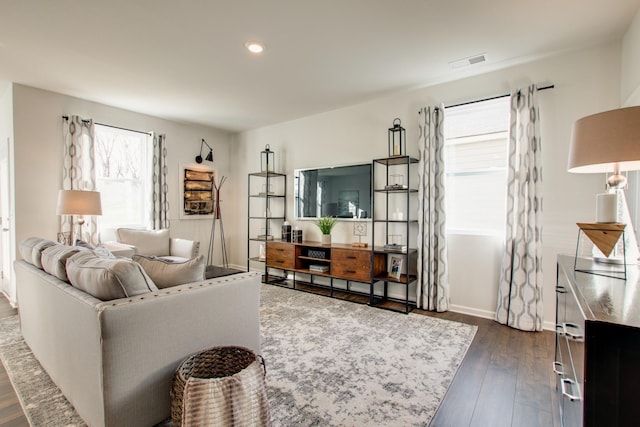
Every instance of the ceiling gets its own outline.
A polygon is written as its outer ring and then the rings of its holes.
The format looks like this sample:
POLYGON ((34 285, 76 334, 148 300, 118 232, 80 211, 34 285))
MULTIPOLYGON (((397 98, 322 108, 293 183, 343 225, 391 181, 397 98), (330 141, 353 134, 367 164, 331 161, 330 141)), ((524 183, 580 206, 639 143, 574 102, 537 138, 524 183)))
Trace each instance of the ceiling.
POLYGON ((230 131, 256 128, 360 103, 393 92, 458 79, 557 53, 620 39, 640 6, 640 0, 323 0, 56 0, 3 0, 0 4, 0 79, 45 89, 175 121, 202 124, 230 131), (451 62, 485 53, 487 62, 453 69, 451 62), (260 40, 267 48, 261 56, 250 55, 243 45, 250 40, 260 40))

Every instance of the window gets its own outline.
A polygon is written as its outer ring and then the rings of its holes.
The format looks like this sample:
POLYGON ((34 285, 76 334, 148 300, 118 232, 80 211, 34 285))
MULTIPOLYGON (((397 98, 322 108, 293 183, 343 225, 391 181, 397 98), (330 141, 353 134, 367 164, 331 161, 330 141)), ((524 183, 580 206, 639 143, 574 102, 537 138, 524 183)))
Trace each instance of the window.
POLYGON ((447 108, 444 128, 445 140, 446 199, 447 219, 447 230, 452 231, 460 231, 480 233, 504 233, 505 224, 509 112, 509 96, 496 99, 447 108))
POLYGON ((98 220, 100 229, 122 227, 148 228, 150 226, 152 191, 152 140, 149 134, 121 129, 100 125, 95 125, 95 163, 97 188, 101 195, 103 214, 98 220))

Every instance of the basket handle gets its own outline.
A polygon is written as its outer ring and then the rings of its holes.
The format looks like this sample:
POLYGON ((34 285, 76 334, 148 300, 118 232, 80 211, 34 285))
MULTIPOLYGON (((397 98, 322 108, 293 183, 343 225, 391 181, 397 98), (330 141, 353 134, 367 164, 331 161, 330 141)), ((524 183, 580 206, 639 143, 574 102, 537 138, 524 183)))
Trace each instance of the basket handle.
POLYGON ((263 369, 263 376, 266 377, 266 364, 264 358, 260 355, 256 355, 257 358, 261 365, 263 369))

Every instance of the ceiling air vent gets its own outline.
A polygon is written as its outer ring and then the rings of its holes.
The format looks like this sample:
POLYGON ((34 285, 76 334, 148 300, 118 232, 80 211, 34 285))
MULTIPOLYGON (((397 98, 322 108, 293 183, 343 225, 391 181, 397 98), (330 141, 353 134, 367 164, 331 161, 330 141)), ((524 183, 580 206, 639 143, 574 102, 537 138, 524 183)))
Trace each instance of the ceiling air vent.
POLYGON ((452 68, 455 69, 481 63, 486 61, 486 54, 481 54, 454 61, 449 63, 452 68))

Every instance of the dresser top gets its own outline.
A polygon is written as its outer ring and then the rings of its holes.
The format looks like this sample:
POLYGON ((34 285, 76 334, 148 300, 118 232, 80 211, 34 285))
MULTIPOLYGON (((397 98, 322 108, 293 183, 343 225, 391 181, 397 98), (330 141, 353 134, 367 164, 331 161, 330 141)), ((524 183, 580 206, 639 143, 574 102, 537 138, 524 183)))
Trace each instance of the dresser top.
MULTIPOLYGON (((580 307, 587 320, 600 321, 636 327, 640 327, 640 294, 639 269, 637 265, 627 265, 627 279, 625 280, 588 273, 574 271, 575 256, 558 255, 558 274, 566 276, 575 292, 580 307)), ((615 270, 622 270, 622 265, 610 266, 606 264, 598 263, 586 258, 578 258, 578 268, 585 270, 596 270, 604 272, 615 270)))

